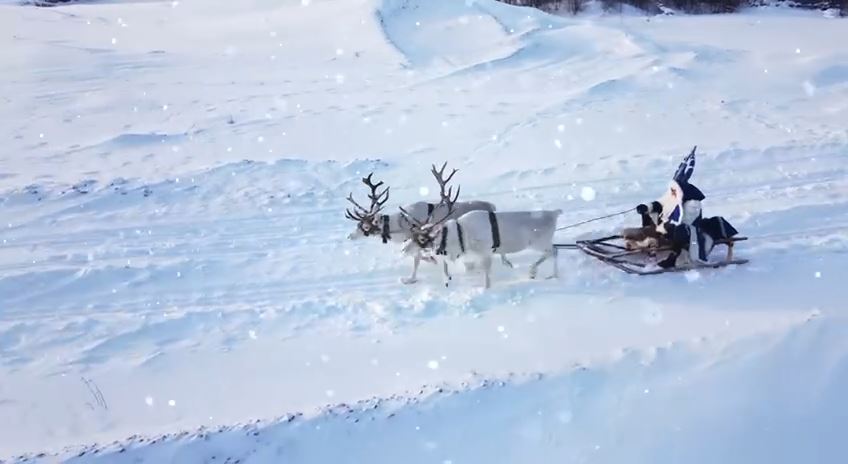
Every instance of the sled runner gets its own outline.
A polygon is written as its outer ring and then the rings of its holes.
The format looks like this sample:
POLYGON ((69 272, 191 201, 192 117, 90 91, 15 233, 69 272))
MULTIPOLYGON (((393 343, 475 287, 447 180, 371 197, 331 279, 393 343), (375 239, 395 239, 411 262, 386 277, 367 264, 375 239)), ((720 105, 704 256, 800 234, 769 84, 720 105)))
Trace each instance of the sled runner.
POLYGON ((572 244, 555 244, 554 247, 558 249, 577 249, 603 262, 630 274, 643 275, 652 275, 706 268, 719 268, 731 265, 740 265, 748 263, 748 259, 736 259, 733 255, 733 247, 736 242, 747 240, 747 237, 734 237, 716 241, 715 245, 724 245, 727 249, 726 256, 720 261, 704 263, 692 262, 687 265, 668 268, 661 268, 655 264, 669 254, 671 248, 670 244, 661 243, 657 246, 643 247, 632 249, 626 248, 624 237, 619 234, 590 240, 580 240, 572 244))

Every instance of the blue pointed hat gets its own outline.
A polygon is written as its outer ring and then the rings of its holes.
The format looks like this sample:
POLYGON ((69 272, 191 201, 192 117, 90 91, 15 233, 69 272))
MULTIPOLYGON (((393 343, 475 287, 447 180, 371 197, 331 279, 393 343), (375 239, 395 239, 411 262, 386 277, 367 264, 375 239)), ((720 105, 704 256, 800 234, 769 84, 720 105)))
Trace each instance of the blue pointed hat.
POLYGON ((679 184, 687 184, 694 170, 695 164, 695 153, 697 146, 695 146, 690 153, 686 156, 677 169, 672 179, 679 184))

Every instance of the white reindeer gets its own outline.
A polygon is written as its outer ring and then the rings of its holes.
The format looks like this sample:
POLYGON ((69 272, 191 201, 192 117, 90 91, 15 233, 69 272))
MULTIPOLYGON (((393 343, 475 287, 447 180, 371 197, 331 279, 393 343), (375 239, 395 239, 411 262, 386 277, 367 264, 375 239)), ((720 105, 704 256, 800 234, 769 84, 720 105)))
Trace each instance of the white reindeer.
MULTIPOLYGON (((401 212, 390 214, 380 214, 389 197, 389 187, 378 193, 379 187, 383 185, 382 181, 375 184, 371 180, 373 172, 361 180, 372 192, 367 196, 371 201, 370 207, 366 209, 354 201, 352 193, 347 198, 354 206, 354 211, 346 210, 345 216, 357 223, 356 229, 348 235, 348 239, 357 240, 368 237, 380 237, 384 243, 394 242, 399 243, 406 242, 412 238, 411 228, 415 223, 410 220, 422 223, 442 220, 447 216, 449 211, 444 199, 452 190, 445 192, 445 186, 457 171, 455 168, 448 178, 444 179, 445 162, 438 172, 432 165, 431 172, 439 183, 442 199, 438 204, 421 201, 412 203, 400 208, 401 212)), ((454 214, 462 214, 472 211, 495 211, 496 207, 492 203, 483 201, 453 202, 454 214)), ((413 268, 411 276, 400 280, 408 285, 417 281, 417 271, 422 259, 435 263, 435 259, 425 257, 420 249, 413 250, 406 246, 403 254, 413 254, 413 268)), ((512 264, 505 256, 501 255, 503 264, 512 268, 512 264)))
POLYGON ((448 270, 447 260, 454 261, 459 257, 468 256, 481 263, 484 273, 484 287, 490 289, 490 274, 493 254, 505 255, 530 249, 541 252, 542 256, 530 266, 530 278, 535 280, 539 265, 546 260, 553 257, 553 273, 551 278, 558 277, 557 253, 553 243, 553 236, 561 210, 521 211, 504 212, 472 211, 461 215, 455 219, 448 219, 454 210, 449 197, 444 205, 449 212, 445 219, 416 224, 411 230, 413 237, 406 246, 410 248, 429 249, 443 260, 444 281, 446 287, 452 278, 448 270))

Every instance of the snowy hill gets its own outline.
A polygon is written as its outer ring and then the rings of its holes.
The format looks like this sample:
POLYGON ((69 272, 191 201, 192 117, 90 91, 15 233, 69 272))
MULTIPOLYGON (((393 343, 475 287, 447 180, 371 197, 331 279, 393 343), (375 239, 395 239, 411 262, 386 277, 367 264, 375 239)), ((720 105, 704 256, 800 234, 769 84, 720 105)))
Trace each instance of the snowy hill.
MULTIPOLYGON (((711 17, 558 17, 489 0, 182 0, 178 2, 104 2, 42 9, 0 4, 3 140, 0 164, 0 417, 0 460, 12 462, 618 462, 838 462, 845 453, 839 420, 848 414, 841 392, 848 386, 844 270, 848 239, 848 40, 847 20, 775 11, 711 17), (390 208, 434 195, 429 165, 446 161, 458 168, 463 198, 492 200, 500 210, 562 208, 561 226, 636 206, 660 196, 680 159, 695 144, 700 152, 693 180, 707 195, 706 215, 723 214, 750 239, 736 251, 752 261, 743 267, 646 277, 629 276, 575 252, 559 252, 560 279, 532 281, 526 277, 533 255, 516 255, 514 271, 496 264, 492 290, 482 291, 478 274, 458 271, 447 290, 435 265, 422 265, 417 285, 400 284, 412 267, 395 246, 345 239, 355 225, 343 217, 348 192, 364 197, 360 178, 370 172, 391 186, 390 208)), ((560 242, 601 235, 639 222, 635 213, 558 232, 560 242)))

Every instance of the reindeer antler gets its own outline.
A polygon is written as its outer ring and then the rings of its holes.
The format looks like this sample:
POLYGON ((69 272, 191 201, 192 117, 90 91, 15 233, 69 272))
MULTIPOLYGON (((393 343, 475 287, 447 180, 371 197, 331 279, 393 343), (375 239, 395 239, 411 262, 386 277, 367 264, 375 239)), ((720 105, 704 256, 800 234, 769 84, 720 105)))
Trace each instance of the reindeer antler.
POLYGON ((361 221, 374 216, 382 210, 389 197, 389 191, 390 187, 386 187, 382 192, 377 192, 380 186, 385 183, 381 181, 375 184, 372 181, 373 172, 366 177, 362 178, 362 182, 369 187, 370 191, 368 197, 371 201, 370 207, 366 208, 362 206, 355 201, 351 192, 346 199, 354 205, 356 211, 352 212, 346 208, 346 218, 356 221, 361 221))
POLYGON ((420 221, 413 216, 401 206, 398 206, 402 216, 411 224, 415 226, 420 229, 422 227, 427 223, 427 221, 423 222, 420 221))
POLYGON ((431 168, 431 172, 434 176, 440 187, 440 196, 443 203, 449 203, 451 206, 457 200, 461 187, 458 187, 456 195, 451 200, 452 190, 451 186, 446 193, 445 188, 446 185, 458 171, 457 169, 453 169, 450 175, 445 180, 444 173, 447 163, 446 161, 438 171, 437 171, 434 164, 431 168))
POLYGON ((440 189, 440 202, 432 211, 424 222, 419 221, 402 208, 400 208, 401 212, 410 223, 414 222, 417 228, 421 229, 428 224, 432 228, 444 222, 452 216, 454 212, 454 205, 458 198, 461 188, 462 187, 458 187, 455 196, 453 193, 453 187, 446 188, 448 183, 459 170, 453 169, 450 175, 445 179, 444 173, 447 163, 446 161, 438 171, 434 165, 431 166, 431 172, 439 185, 440 189), (433 222, 433 215, 439 210, 442 205, 446 206, 447 210, 445 214, 440 220, 433 222))
POLYGON ((362 182, 372 190, 368 197, 371 201, 370 213, 375 214, 381 210, 389 198, 389 191, 390 187, 386 187, 383 191, 378 194, 377 192, 378 188, 384 184, 383 180, 374 185, 371 179, 373 175, 373 172, 366 177, 362 179, 362 182))

